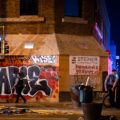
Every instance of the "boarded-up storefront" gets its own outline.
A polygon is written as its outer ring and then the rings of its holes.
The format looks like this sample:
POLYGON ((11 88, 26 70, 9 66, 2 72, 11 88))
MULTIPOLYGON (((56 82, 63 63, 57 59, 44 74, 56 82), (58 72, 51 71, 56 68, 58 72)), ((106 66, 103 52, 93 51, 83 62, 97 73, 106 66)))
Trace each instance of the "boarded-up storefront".
POLYGON ((87 80, 88 76, 89 78, 89 82, 88 84, 94 87, 96 91, 102 91, 103 83, 102 74, 103 72, 108 70, 108 55, 105 51, 99 44, 95 39, 93 36, 82 36, 63 34, 57 34, 56 37, 58 43, 60 54, 59 65, 60 69, 59 74, 59 79, 60 87, 59 85, 60 92, 68 92, 72 86, 79 85, 82 83, 85 84, 87 80))
POLYGON ((14 74, 15 74, 19 72, 23 72, 25 81, 26 89, 23 89, 22 93, 26 98, 28 103, 29 102, 41 102, 39 101, 46 102, 58 102, 59 100, 59 59, 57 46, 55 40, 55 36, 54 34, 50 35, 17 35, 13 34, 15 35, 7 35, 5 39, 9 41, 10 51, 9 55, 6 55, 4 60, 0 61, 0 101, 3 102, 15 102, 16 98, 16 92, 12 93, 12 88, 15 81, 14 74), (33 49, 27 49, 24 47, 26 43, 30 43, 28 42, 32 42, 34 45, 33 49))
POLYGON ((10 53, 6 55, 4 60, 0 61, 0 77, 1 81, 0 86, 0 101, 14 102, 16 98, 15 92, 13 95, 11 88, 12 88, 14 81, 13 74, 20 72, 24 72, 25 82, 27 89, 23 90, 22 94, 26 97, 28 102, 41 102, 39 101, 48 102, 59 102, 59 96, 60 92, 69 92, 71 87, 71 86, 80 84, 85 83, 88 77, 90 78, 89 83, 91 85, 97 90, 102 90, 102 72, 107 70, 108 66, 107 59, 108 61, 107 54, 104 50, 96 41, 92 36, 82 36, 62 34, 52 34, 15 34, 10 34, 6 35, 6 40, 9 41, 10 53), (32 49, 24 47, 26 43, 32 43, 33 47, 32 49))
POLYGON ((58 72, 59 74, 58 57, 56 56, 6 56, 4 61, 0 62, 0 66, 3 66, 1 67, 0 68, 0 77, 1 81, 0 88, 0 100, 2 101, 15 102, 16 98, 16 93, 12 93, 12 88, 15 81, 14 74, 20 72, 24 73, 25 86, 26 86, 22 93, 26 98, 28 102, 32 102, 45 101, 51 101, 55 102, 58 101, 59 97, 59 79, 58 72))

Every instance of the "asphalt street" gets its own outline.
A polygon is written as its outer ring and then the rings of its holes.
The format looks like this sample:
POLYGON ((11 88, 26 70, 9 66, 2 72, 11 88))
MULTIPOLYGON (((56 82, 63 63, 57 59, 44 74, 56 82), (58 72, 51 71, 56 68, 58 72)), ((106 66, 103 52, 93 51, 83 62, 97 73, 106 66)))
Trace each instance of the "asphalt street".
MULTIPOLYGON (((25 104, 19 103, 21 104, 7 103, 1 103, 0 106, 0 120, 84 120, 83 116, 83 112, 81 107, 75 108, 73 108, 72 103, 40 103, 29 103, 25 104), (9 110, 7 111, 13 110, 13 111, 17 110, 18 112, 18 113, 13 112, 9 114, 10 113, 5 113, 5 110, 9 110), (20 112, 22 110, 26 110, 21 113, 20 112)), ((120 109, 112 108, 104 108, 103 106, 102 111, 102 115, 101 120, 111 120, 107 118, 113 116, 117 117, 117 120, 120 120, 120 109)))

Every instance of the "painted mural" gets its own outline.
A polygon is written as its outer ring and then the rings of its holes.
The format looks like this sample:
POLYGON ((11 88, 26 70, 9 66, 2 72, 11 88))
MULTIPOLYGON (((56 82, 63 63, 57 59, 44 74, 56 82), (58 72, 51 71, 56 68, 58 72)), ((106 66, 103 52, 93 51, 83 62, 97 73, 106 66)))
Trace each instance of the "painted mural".
POLYGON ((32 56, 28 57, 24 56, 6 56, 4 60, 2 61, 0 61, 0 101, 13 102, 16 100, 16 92, 12 93, 12 89, 11 89, 14 84, 15 80, 14 75, 15 74, 19 72, 23 72, 24 74, 24 78, 26 89, 23 89, 22 93, 26 98, 28 102, 43 101, 50 101, 57 102, 59 98, 58 99, 59 89, 59 85, 58 76, 59 68, 57 62, 57 57, 55 56, 32 56))

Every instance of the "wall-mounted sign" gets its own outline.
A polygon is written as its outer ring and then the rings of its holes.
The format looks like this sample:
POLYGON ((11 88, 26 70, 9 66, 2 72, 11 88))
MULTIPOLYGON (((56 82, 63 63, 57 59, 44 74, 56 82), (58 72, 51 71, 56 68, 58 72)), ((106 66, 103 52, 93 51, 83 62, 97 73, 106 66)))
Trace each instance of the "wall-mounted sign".
POLYGON ((95 56, 70 56, 69 59, 69 71, 70 75, 95 75, 99 73, 99 57, 95 56))

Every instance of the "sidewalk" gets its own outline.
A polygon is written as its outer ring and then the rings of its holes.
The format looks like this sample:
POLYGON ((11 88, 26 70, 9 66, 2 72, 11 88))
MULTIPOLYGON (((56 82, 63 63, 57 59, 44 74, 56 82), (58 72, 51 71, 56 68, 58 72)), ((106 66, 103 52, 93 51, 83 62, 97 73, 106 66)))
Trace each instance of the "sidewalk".
MULTIPOLYGON (((83 112, 81 107, 77 108, 73 108, 73 107, 71 102, 64 102, 60 103, 25 103, 27 104, 19 103, 0 103, 0 106, 8 107, 23 108, 30 108, 28 109, 32 110, 32 112, 40 114, 65 114, 72 115, 70 114, 82 115, 83 117, 83 112)), ((107 108, 103 107, 102 110, 102 115, 104 116, 111 115, 116 116, 120 116, 120 109, 114 108, 107 108)))

